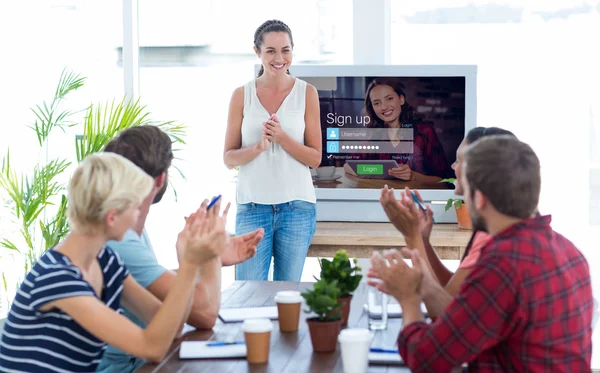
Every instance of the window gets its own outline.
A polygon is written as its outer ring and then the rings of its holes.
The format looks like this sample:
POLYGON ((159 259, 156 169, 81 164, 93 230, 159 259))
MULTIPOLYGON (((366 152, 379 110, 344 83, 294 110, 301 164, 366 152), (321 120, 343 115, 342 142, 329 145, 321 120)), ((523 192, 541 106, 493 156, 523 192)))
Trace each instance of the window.
MULTIPOLYGON (((541 159, 543 180, 540 207, 542 214, 552 214, 554 229, 571 239, 587 257, 593 274, 600 270, 600 257, 595 244, 600 236, 600 180, 598 154, 600 125, 597 87, 600 83, 598 48, 590 44, 591 36, 600 34, 600 9, 584 2, 530 2, 481 0, 473 2, 455 1, 391 1, 392 34, 392 64, 478 64, 478 125, 503 127, 510 130, 533 147, 541 159)), ((600 276, 593 276, 594 288, 598 289, 600 276)))
MULTIPOLYGON (((79 112, 71 118, 73 122, 81 123, 83 111, 89 104, 114 99, 121 100, 123 95, 123 71, 118 65, 117 47, 122 39, 122 11, 120 2, 63 0, 5 1, 0 3, 0 34, 2 38, 2 52, 0 56, 0 79, 2 86, 0 93, 0 111, 2 115, 0 122, 0 153, 3 158, 10 145, 11 163, 18 171, 30 173, 33 168, 46 153, 37 144, 35 133, 26 126, 33 123, 35 117, 30 109, 44 100, 51 101, 63 68, 78 73, 87 78, 84 86, 70 95, 63 107, 79 112)), ((16 282, 23 273, 24 264, 22 257, 0 247, 0 271, 7 281, 8 292, 5 292, 4 281, 0 277, 0 319, 6 312, 5 302, 13 297, 16 282)), ((56 131, 49 150, 50 156, 61 156, 75 161, 74 132, 72 137, 56 131)), ((4 206, 7 196, 1 195, 2 207, 0 211, 0 238, 19 240, 18 227, 11 223, 13 218, 4 206)))
MULTIPOLYGON (((260 63, 253 51, 253 38, 256 28, 267 19, 280 19, 290 26, 294 39, 294 63, 351 63, 352 54, 352 5, 343 0, 312 0, 303 2, 302 6, 292 6, 287 2, 268 0, 252 1, 207 1, 178 0, 169 3, 158 0, 139 1, 140 81, 141 99, 157 119, 178 121, 187 125, 187 145, 177 155, 180 159, 176 163, 188 179, 183 183, 172 170, 173 184, 177 192, 177 203, 173 193, 167 193, 161 203, 154 206, 146 224, 160 263, 170 268, 177 268, 174 246, 177 234, 183 226, 183 217, 193 211, 203 199, 222 193, 224 201, 232 202, 227 229, 231 232, 235 232, 235 191, 234 172, 224 166, 222 158, 229 102, 233 90, 253 78, 255 64, 260 63)), ((233 279, 233 268, 225 268, 223 274, 223 288, 233 279)))

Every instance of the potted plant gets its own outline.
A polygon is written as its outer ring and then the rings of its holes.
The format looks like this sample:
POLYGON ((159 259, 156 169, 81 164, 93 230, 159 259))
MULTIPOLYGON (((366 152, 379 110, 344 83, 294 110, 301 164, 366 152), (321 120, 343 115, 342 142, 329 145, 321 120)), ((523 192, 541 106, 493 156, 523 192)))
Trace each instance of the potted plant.
POLYGON ((342 327, 347 326, 353 292, 356 290, 362 278, 361 269, 357 264, 357 259, 355 258, 351 261, 346 250, 338 250, 335 255, 332 261, 325 259, 319 261, 321 269, 321 279, 331 282, 335 280, 341 293, 337 301, 341 303, 342 327))
POLYGON ((304 312, 311 313, 315 313, 316 316, 307 319, 312 346, 315 352, 333 352, 336 348, 337 340, 341 327, 341 315, 339 309, 341 305, 337 300, 340 293, 336 280, 330 282, 322 278, 314 284, 313 289, 307 290, 301 294, 305 300, 309 308, 304 312))
POLYGON ((51 99, 31 108, 34 115, 33 122, 29 126, 32 130, 31 144, 20 146, 28 152, 38 154, 37 162, 27 167, 30 172, 18 172, 11 160, 19 157, 9 150, 0 163, 0 201, 6 199, 6 204, 2 207, 12 218, 0 238, 0 255, 12 256, 21 269, 14 276, 8 278, 3 271, 0 276, 0 283, 2 287, 0 303, 9 306, 9 289, 12 294, 41 255, 62 239, 69 231, 67 216, 66 180, 73 167, 88 155, 102 150, 107 143, 122 130, 139 125, 156 125, 165 131, 175 143, 184 144, 185 127, 172 121, 155 121, 150 118, 150 113, 140 101, 127 98, 91 105, 81 110, 66 107, 67 99, 85 84, 85 77, 65 69, 60 76, 58 84, 51 99), (63 147, 74 140, 74 155, 65 159, 63 147), (77 135, 69 129, 74 127, 77 135))
MULTIPOLYGON (((458 199, 449 198, 445 206, 445 211, 449 211, 452 206, 454 206, 456 212, 457 220, 458 225, 460 229, 472 229, 472 224, 468 210, 464 203, 464 200, 458 199)), ((445 182, 455 184, 456 180, 455 178, 448 178, 440 181, 440 183, 445 182)))

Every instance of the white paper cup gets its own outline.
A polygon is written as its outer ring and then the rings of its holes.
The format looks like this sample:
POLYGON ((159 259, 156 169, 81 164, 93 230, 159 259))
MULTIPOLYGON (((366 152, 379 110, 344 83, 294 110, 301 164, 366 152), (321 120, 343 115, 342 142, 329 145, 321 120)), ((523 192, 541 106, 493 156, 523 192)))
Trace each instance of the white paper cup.
POLYGON ((354 329, 346 329, 342 330, 338 338, 341 346, 341 351, 343 367, 345 373, 365 373, 368 369, 369 362, 368 357, 371 343, 373 338, 373 334, 370 330, 361 328, 356 328, 354 329))
POLYGON ((303 298, 302 297, 300 292, 298 291, 279 291, 281 292, 277 292, 274 299, 276 303, 290 304, 301 303, 303 298))
POLYGON ((271 320, 258 318, 256 319, 246 319, 242 326, 244 333, 247 351, 247 359, 250 364, 263 364, 268 362, 269 354, 271 331, 273 327, 271 320))

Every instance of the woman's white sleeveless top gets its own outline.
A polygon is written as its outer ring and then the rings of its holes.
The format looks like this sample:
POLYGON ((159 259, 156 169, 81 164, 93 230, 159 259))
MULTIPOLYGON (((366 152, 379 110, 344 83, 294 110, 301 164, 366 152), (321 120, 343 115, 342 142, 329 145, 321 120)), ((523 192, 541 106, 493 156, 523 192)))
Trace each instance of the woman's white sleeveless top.
MULTIPOLYGON (((240 167, 237 183, 237 202, 241 204, 253 202, 260 204, 278 204, 298 200, 316 203, 316 198, 309 167, 295 159, 278 144, 272 143, 269 149, 263 152, 252 161, 240 167)), ((296 78, 292 89, 275 114, 279 120, 282 129, 295 141, 304 145, 306 96, 306 82, 296 78)), ((244 101, 243 118, 241 130, 242 136, 242 147, 254 146, 262 137, 262 124, 272 115, 262 105, 258 98, 255 79, 244 85, 244 101)))

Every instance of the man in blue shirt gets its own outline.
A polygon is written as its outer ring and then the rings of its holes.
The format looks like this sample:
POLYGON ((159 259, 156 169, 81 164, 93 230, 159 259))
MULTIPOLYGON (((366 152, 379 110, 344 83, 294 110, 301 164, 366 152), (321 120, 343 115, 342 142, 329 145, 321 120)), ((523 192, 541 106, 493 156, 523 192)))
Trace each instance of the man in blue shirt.
MULTIPOLYGON (((155 179, 155 183, 151 193, 141 205, 138 221, 134 229, 127 232, 122 241, 111 241, 107 244, 113 251, 117 252, 136 281, 146 288, 160 300, 164 300, 175 278, 175 273, 161 266, 157 260, 144 226, 151 205, 160 201, 168 186, 168 171, 173 158, 171 139, 159 127, 149 125, 130 128, 122 132, 107 145, 104 151, 120 154, 134 163, 155 179)), ((223 255, 201 268, 200 279, 196 288, 188 324, 199 329, 211 329, 214 325, 219 312, 221 289, 221 267, 238 264, 254 255, 258 244, 264 235, 264 231, 260 229, 248 234, 230 239, 227 247, 223 255)), ((133 357, 113 347, 108 347, 97 372, 134 372, 144 364, 143 360, 133 357)), ((138 318, 127 309, 123 309, 123 314, 140 326, 146 328, 146 322, 138 318)))

